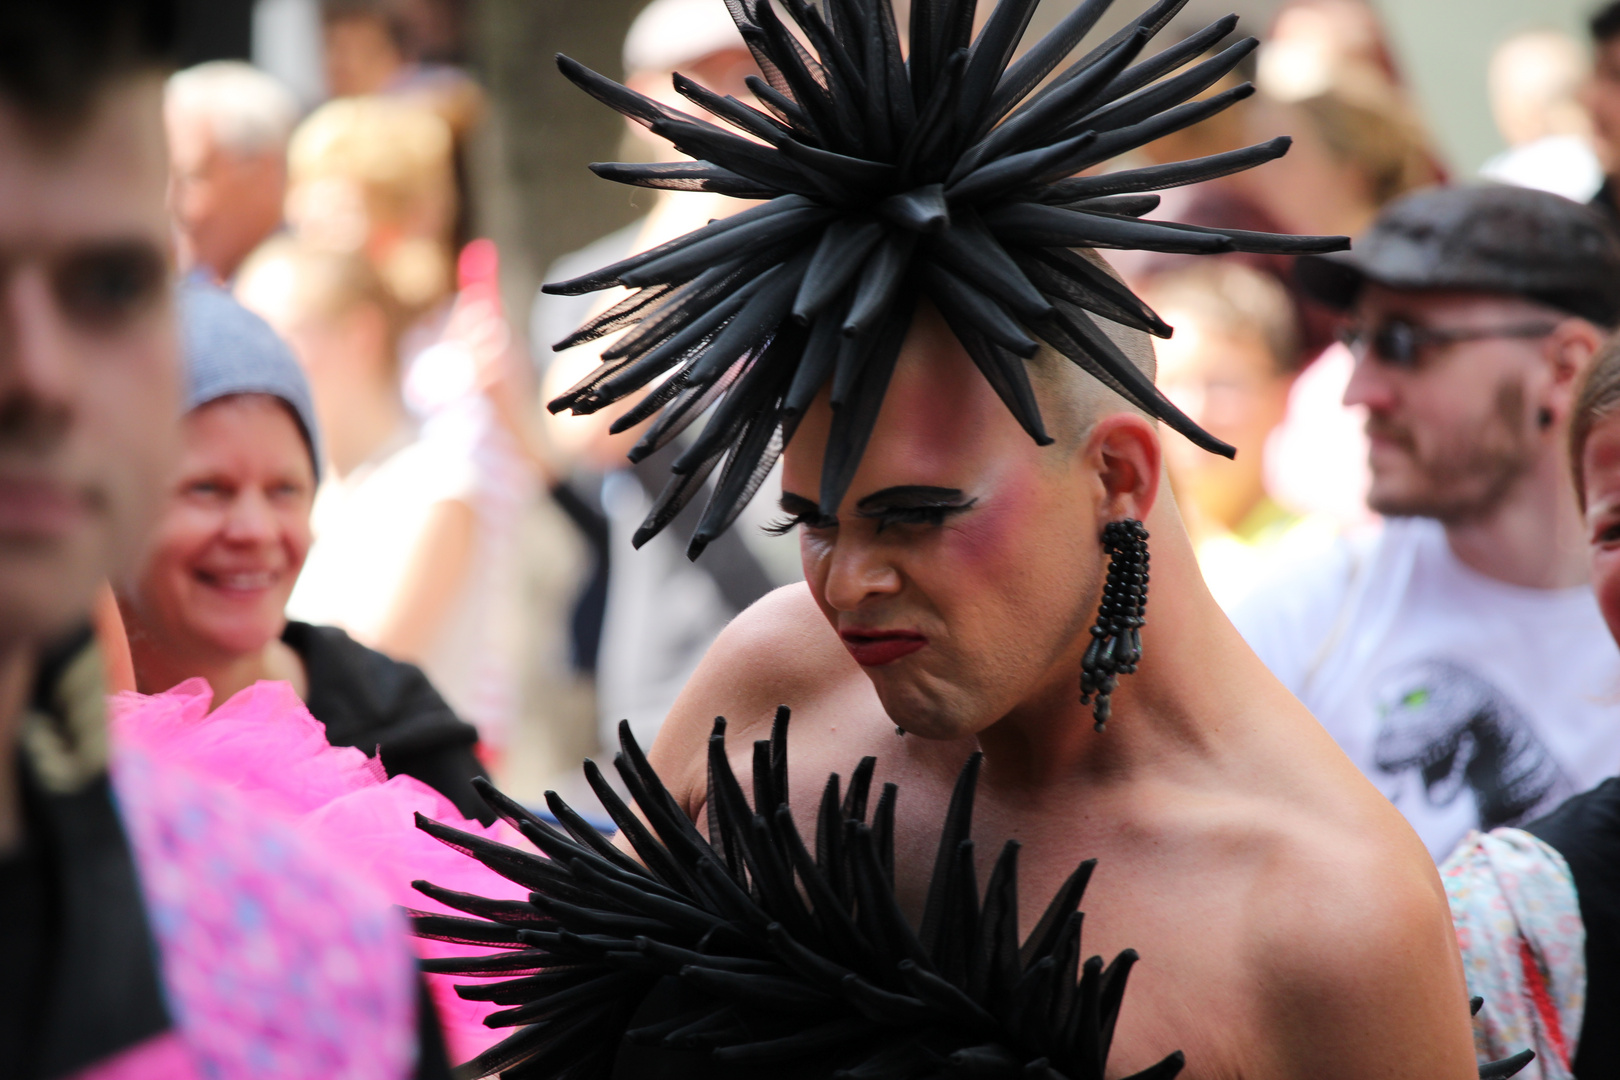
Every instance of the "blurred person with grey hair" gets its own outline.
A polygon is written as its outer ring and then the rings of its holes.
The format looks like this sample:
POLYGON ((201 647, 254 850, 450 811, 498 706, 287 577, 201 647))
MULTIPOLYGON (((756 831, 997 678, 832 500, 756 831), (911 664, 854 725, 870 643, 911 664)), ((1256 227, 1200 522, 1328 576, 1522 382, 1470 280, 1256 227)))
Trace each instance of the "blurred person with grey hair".
POLYGON ((1577 201, 1591 200, 1603 182, 1603 171, 1592 145, 1592 120, 1578 97, 1589 76, 1590 61, 1580 43, 1573 36, 1550 27, 1514 33, 1495 48, 1487 71, 1493 120, 1508 148, 1486 161, 1479 170, 1480 177, 1493 181, 1546 190, 1577 201))
POLYGON ((286 157, 289 138, 298 119, 298 106, 291 92, 273 77, 241 61, 212 61, 172 74, 165 89, 165 116, 170 152, 171 184, 170 200, 178 237, 178 255, 181 271, 196 272, 217 283, 229 281, 252 250, 281 227, 287 183, 286 157))

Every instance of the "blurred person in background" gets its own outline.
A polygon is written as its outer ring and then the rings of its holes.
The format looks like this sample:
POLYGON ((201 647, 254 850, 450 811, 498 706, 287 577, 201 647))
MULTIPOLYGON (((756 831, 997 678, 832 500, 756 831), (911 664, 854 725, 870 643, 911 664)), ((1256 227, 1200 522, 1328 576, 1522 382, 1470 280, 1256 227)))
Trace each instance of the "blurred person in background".
POLYGON ((59 0, 0 9, 0 306, 0 711, 0 1058, 7 1076, 101 1078, 400 1077, 447 1074, 442 1057, 416 1051, 414 966, 401 919, 386 896, 299 835, 209 779, 108 742, 101 660, 85 629, 98 583, 130 573, 161 507, 177 453, 180 399, 163 126, 163 79, 177 32, 175 6, 158 0, 59 0))
POLYGON ((336 251, 362 253, 372 264, 412 319, 439 318, 453 290, 450 232, 455 209, 450 130, 442 120, 426 110, 386 97, 341 98, 321 106, 298 126, 289 144, 287 218, 292 231, 303 241, 336 251))
POLYGON ((241 61, 212 61, 170 76, 165 90, 165 116, 171 168, 170 204, 178 237, 179 269, 218 283, 230 281, 250 252, 281 227, 287 182, 286 147, 299 113, 293 95, 272 77, 241 61))
POLYGON ((1277 101, 1299 101, 1340 87, 1370 85, 1397 91, 1403 83, 1378 12, 1365 0, 1289 0, 1275 11, 1259 54, 1257 76, 1262 93, 1277 101))
POLYGON ((1250 183, 1251 191, 1289 231, 1322 230, 1358 236, 1383 206, 1404 193, 1445 180, 1437 155, 1403 85, 1378 14, 1365 0, 1295 0, 1280 7, 1257 55, 1256 82, 1260 92, 1251 118, 1254 133, 1290 133, 1295 139, 1291 152, 1250 183))
POLYGON ((1402 811, 1438 859, 1470 829, 1516 824, 1591 786, 1620 766, 1620 732, 1609 715, 1620 678, 1620 655, 1604 632, 1591 588, 1580 514, 1566 478, 1563 449, 1575 386, 1605 336, 1620 320, 1620 245, 1598 215, 1576 203, 1535 189, 1492 186, 1420 192, 1390 206, 1349 254, 1300 259, 1301 282, 1322 301, 1347 312, 1355 367, 1344 400, 1368 410, 1370 508, 1387 517, 1382 528, 1348 539, 1272 578, 1235 611, 1234 621, 1260 657, 1311 710, 1356 764, 1402 811))
MULTIPOLYGON (((1232 178, 1282 226, 1290 230, 1325 228, 1358 236, 1390 201, 1445 179, 1438 155, 1402 81, 1376 9, 1362 0, 1297 0, 1281 7, 1258 54, 1257 93, 1249 115, 1250 141, 1283 133, 1294 136, 1289 155, 1267 166, 1268 174, 1232 178)), ((1332 340, 1337 317, 1296 288, 1309 355, 1292 389, 1287 416, 1274 435, 1269 487, 1285 503, 1318 519, 1352 530, 1367 523, 1364 417, 1342 401, 1354 364, 1348 352, 1332 340)))
POLYGON ((284 239, 266 246, 244 268, 237 286, 239 297, 289 342, 309 377, 327 472, 316 494, 312 520, 315 541, 286 609, 293 620, 340 627, 361 642, 395 659, 419 665, 459 716, 475 724, 486 743, 502 746, 514 706, 515 682, 505 609, 516 601, 504 494, 489 491, 486 472, 469 442, 411 415, 401 394, 398 346, 404 323, 398 303, 366 259, 284 239))
POLYGON ((1267 438, 1283 419, 1302 355, 1298 322, 1288 294, 1271 277, 1235 261, 1207 259, 1140 280, 1137 291, 1177 332, 1157 345, 1157 386, 1199 425, 1237 449, 1232 461, 1205 453, 1183 439, 1166 439, 1165 452, 1171 483, 1196 550, 1201 570, 1217 601, 1229 610, 1261 580, 1304 518, 1275 500, 1266 489, 1267 438))
POLYGON ((1615 0, 1594 12, 1588 23, 1593 49, 1590 77, 1580 97, 1590 116, 1597 155, 1604 173, 1604 181, 1589 203, 1615 222, 1620 224, 1620 186, 1615 182, 1620 173, 1620 0, 1615 0))
POLYGON ((429 110, 446 122, 453 139, 457 210, 452 235, 457 247, 471 239, 473 189, 468 174, 468 144, 486 111, 485 95, 477 82, 451 61, 457 57, 466 5, 455 0, 321 0, 322 54, 328 91, 333 97, 388 96, 429 110))
POLYGON ((475 755, 477 731, 457 717, 419 669, 361 645, 337 628, 288 620, 284 612, 311 546, 311 513, 321 466, 315 410, 306 379, 290 351, 263 321, 222 292, 195 288, 183 296, 182 319, 187 381, 180 468, 138 571, 126 581, 115 584, 132 654, 137 690, 158 695, 191 678, 205 678, 219 706, 260 680, 284 680, 292 686, 334 745, 356 747, 380 760, 389 775, 412 775, 448 797, 463 816, 493 819, 471 786, 471 777, 485 775, 475 755))
MULTIPOLYGON (((697 563, 686 559, 685 546, 701 515, 698 499, 666 531, 635 550, 630 540, 668 478, 668 465, 682 450, 678 442, 630 467, 624 455, 641 435, 640 428, 614 436, 607 429, 629 404, 586 417, 544 416, 550 441, 606 516, 594 579, 586 586, 572 619, 576 664, 595 671, 602 745, 613 745, 616 723, 627 718, 647 744, 712 641, 731 618, 774 587, 800 577, 796 543, 762 533, 769 509, 745 510, 741 527, 721 534, 697 563)), ((723 5, 704 0, 655 0, 636 16, 622 50, 627 86, 677 110, 692 108, 671 86, 675 70, 718 93, 752 101, 745 79, 759 70, 723 5)), ((655 245, 750 205, 718 194, 658 191, 647 216, 556 262, 547 272, 547 281, 561 281, 655 245)), ((535 300, 530 331, 538 354, 618 297, 541 295, 535 300)), ((544 368, 542 400, 549 400, 592 370, 615 335, 557 353, 544 368)), ((676 151, 638 125, 628 124, 625 157, 642 160, 678 160, 676 151)))
MULTIPOLYGON (((1530 1046, 1538 1057, 1520 1076, 1535 1080, 1572 1077, 1587 1080, 1620 1075, 1620 943, 1620 779, 1612 775, 1591 790, 1574 796, 1547 816, 1525 825, 1471 833, 1440 867, 1453 915, 1471 994, 1486 998, 1475 1020, 1476 1045, 1483 1062, 1493 1047, 1530 1046)), ((1572 407, 1568 448, 1574 490, 1584 521, 1592 584, 1610 636, 1620 642, 1620 349, 1612 337, 1594 360, 1572 407)), ((1604 702, 1612 712, 1617 703, 1612 695, 1604 702)))
POLYGON ((1478 171, 1484 179, 1542 189, 1583 203, 1593 198, 1603 181, 1603 172, 1593 147, 1591 118, 1579 98, 1589 78, 1590 60, 1576 38, 1555 29, 1536 29, 1513 34, 1496 47, 1489 62, 1488 81, 1493 119, 1508 148, 1485 162, 1478 171))

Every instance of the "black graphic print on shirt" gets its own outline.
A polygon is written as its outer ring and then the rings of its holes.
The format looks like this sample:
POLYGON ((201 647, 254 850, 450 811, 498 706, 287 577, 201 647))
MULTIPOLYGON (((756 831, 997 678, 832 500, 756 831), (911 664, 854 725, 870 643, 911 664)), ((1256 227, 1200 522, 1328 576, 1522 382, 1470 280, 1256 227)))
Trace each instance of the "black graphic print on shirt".
POLYGON ((1492 683, 1454 661, 1430 658, 1403 664, 1378 676, 1373 689, 1380 725, 1373 754, 1378 769, 1392 776, 1416 770, 1428 802, 1435 806, 1450 805, 1466 790, 1473 792, 1480 830, 1518 823, 1538 807, 1545 809, 1573 793, 1573 786, 1531 728, 1522 710, 1492 683))

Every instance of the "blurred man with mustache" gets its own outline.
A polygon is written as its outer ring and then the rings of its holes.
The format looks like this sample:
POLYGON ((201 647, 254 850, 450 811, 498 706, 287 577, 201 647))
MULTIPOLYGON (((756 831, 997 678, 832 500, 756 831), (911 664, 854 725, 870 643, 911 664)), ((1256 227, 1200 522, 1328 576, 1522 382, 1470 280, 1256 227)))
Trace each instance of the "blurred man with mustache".
POLYGON ((1284 572, 1241 607, 1235 621, 1256 651, 1415 826, 1435 857, 1442 857, 1471 829, 1513 824, 1602 779, 1620 766, 1620 732, 1606 719, 1620 681, 1620 658, 1604 633, 1583 560, 1583 528, 1563 462, 1571 398, 1593 354, 1620 317, 1620 248, 1605 222, 1589 209, 1545 192, 1493 186, 1423 191, 1389 207, 1348 254, 1302 259, 1299 273, 1306 290, 1348 316, 1345 338, 1358 361, 1344 403, 1366 409, 1371 477, 1368 505, 1388 519, 1375 533, 1344 541, 1322 556, 1284 572))

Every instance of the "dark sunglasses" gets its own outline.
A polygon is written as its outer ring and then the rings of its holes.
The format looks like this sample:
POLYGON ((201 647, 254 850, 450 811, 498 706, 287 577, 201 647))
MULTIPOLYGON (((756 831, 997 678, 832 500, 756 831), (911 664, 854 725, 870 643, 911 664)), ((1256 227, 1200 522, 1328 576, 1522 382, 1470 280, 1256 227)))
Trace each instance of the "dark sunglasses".
POLYGON ((1470 341, 1494 339, 1530 339, 1543 337, 1551 333, 1557 326, 1547 323, 1527 323, 1496 327, 1446 330, 1422 326, 1400 318, 1391 318, 1372 331, 1359 327, 1346 327, 1338 333, 1339 340, 1359 359, 1365 355, 1370 355, 1389 367, 1408 370, 1416 368, 1421 354, 1425 349, 1470 341))

